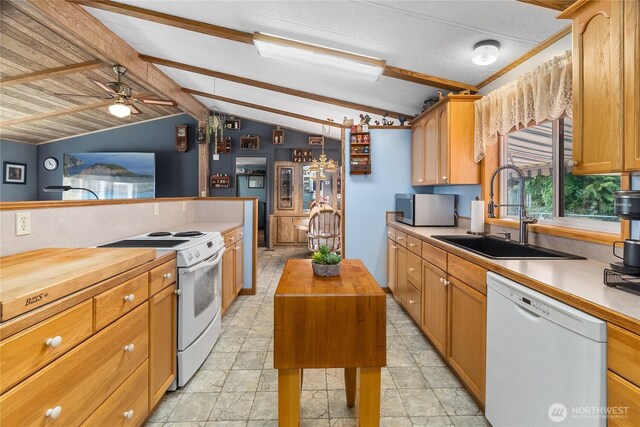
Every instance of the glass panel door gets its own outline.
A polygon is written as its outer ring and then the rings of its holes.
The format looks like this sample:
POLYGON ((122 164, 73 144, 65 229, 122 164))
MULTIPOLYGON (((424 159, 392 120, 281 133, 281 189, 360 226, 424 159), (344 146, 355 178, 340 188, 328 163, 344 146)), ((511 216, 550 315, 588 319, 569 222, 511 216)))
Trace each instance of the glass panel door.
POLYGON ((294 210, 293 197, 293 167, 283 166, 278 166, 278 186, 277 205, 278 209, 285 209, 294 210))

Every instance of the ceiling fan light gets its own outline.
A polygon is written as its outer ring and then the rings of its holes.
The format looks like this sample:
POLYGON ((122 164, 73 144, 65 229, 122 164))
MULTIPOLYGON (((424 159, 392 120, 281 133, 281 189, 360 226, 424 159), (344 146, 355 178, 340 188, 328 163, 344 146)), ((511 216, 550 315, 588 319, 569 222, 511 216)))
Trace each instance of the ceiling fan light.
POLYGON ((472 62, 477 65, 489 65, 493 63, 497 60, 499 52, 500 43, 494 40, 486 40, 478 42, 474 45, 474 49, 472 58, 472 62))
POLYGON ((110 114, 111 114, 119 118, 123 118, 128 117, 131 113, 131 109, 129 106, 122 102, 116 102, 108 107, 110 114))

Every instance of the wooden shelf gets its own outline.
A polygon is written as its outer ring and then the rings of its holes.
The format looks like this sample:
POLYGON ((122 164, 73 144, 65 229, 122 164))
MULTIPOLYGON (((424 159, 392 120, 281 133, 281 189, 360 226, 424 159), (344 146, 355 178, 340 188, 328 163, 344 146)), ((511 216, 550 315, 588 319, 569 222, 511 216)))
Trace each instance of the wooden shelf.
POLYGON ((232 141, 231 137, 226 137, 222 139, 217 141, 217 150, 216 150, 218 154, 231 153, 232 149, 232 141))
POLYGON ((239 119, 227 119, 225 122, 225 128, 231 130, 236 130, 241 129, 241 120, 239 119))
POLYGON ((213 188, 230 188, 231 186, 231 177, 228 175, 224 174, 218 174, 214 175, 210 175, 210 187, 213 188))
POLYGON ((243 150, 259 150, 260 148, 260 140, 258 136, 247 135, 240 137, 240 149, 243 150))
POLYGON ((371 150, 370 145, 371 141, 369 132, 352 132, 349 139, 350 140, 349 151, 351 158, 350 163, 350 174, 371 174, 371 150))

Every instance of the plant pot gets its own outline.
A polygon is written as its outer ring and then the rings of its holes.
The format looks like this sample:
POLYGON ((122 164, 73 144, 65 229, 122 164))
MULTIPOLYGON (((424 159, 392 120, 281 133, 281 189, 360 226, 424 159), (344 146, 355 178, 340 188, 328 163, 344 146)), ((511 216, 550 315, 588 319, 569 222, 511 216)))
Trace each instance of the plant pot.
POLYGON ((326 277, 335 276, 339 275, 340 271, 341 263, 330 265, 326 265, 318 264, 311 262, 314 275, 326 277))

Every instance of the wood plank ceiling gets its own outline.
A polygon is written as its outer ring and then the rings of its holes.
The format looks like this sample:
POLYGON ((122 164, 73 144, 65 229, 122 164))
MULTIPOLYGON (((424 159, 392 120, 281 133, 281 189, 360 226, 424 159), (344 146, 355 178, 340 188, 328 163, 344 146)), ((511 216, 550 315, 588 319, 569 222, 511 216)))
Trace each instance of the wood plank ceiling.
MULTIPOLYGON (((104 83, 117 80, 110 64, 101 63, 96 57, 80 48, 69 40, 26 14, 12 3, 2 1, 0 11, 1 36, 0 41, 0 139, 37 144, 61 138, 179 113, 178 108, 135 103, 141 112, 122 119, 111 115, 107 108, 113 101, 106 100, 106 94, 90 80, 96 80, 104 83), (53 95, 57 93, 91 95, 96 97, 77 97, 53 95)), ((144 94, 160 98, 165 97, 140 84, 134 76, 126 73, 124 82, 132 87, 134 95, 144 94)))

